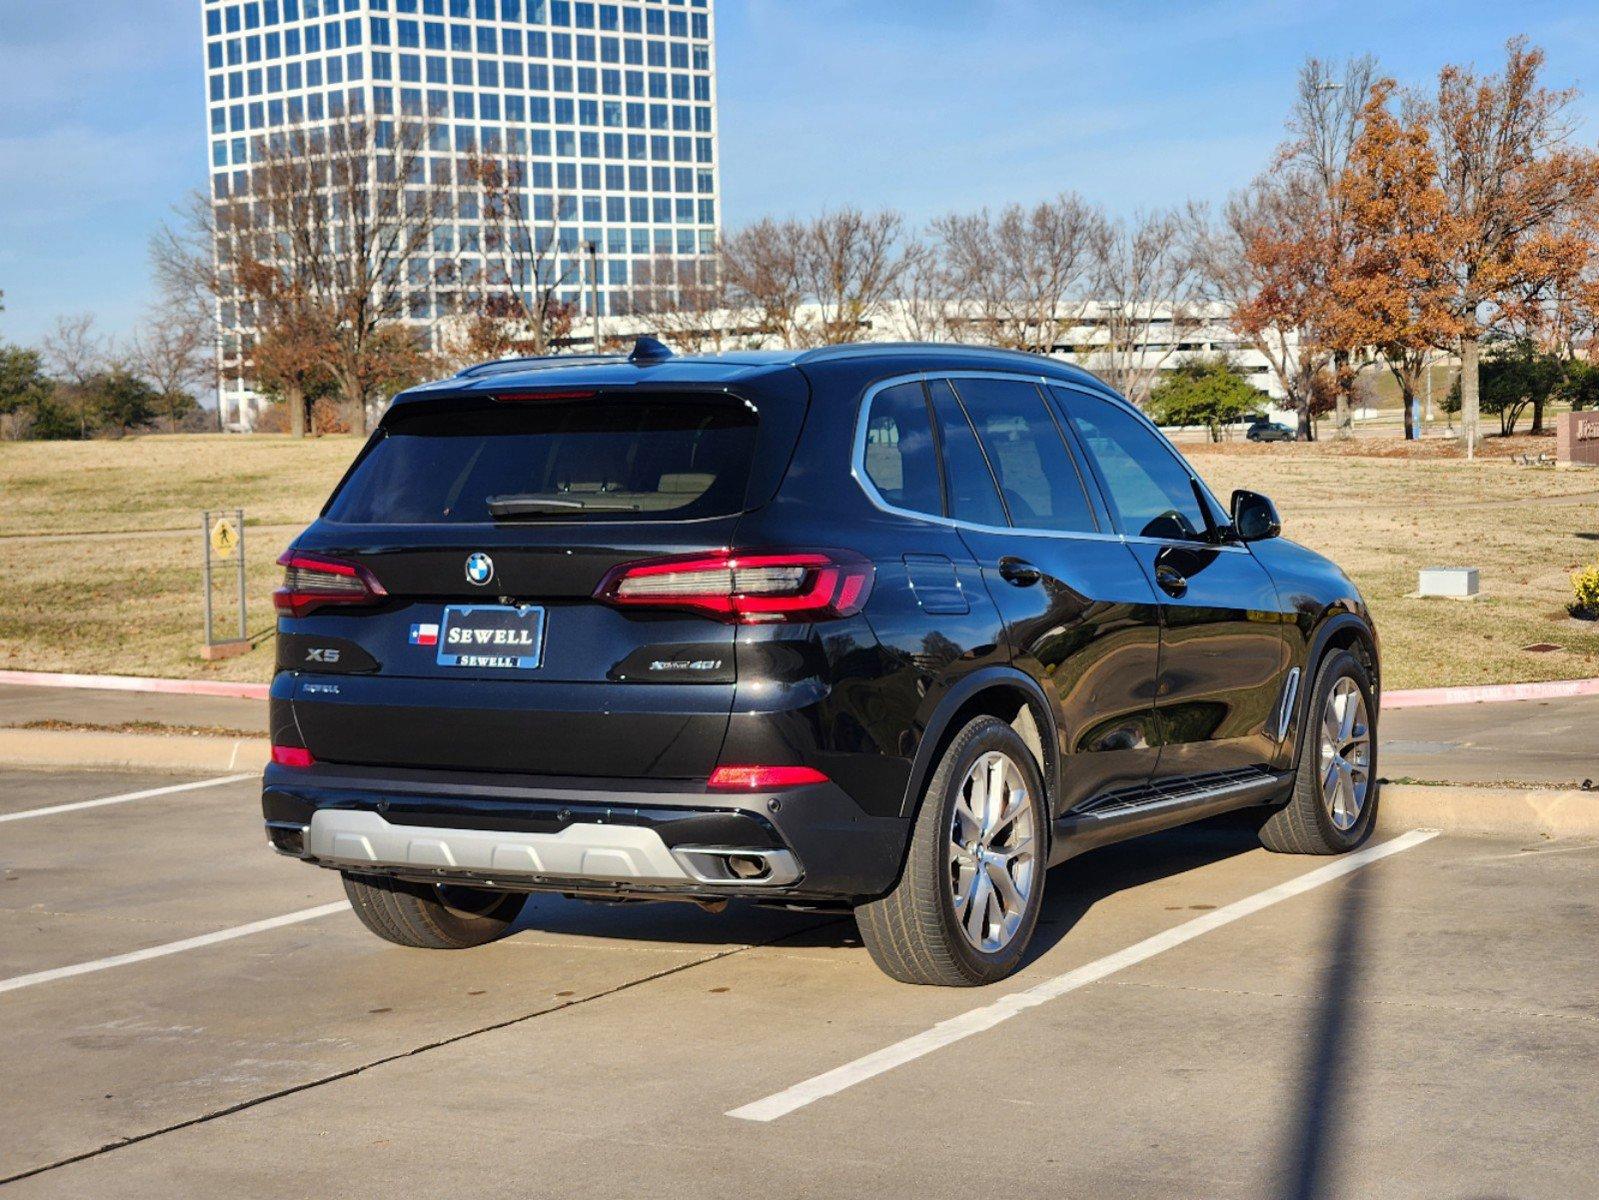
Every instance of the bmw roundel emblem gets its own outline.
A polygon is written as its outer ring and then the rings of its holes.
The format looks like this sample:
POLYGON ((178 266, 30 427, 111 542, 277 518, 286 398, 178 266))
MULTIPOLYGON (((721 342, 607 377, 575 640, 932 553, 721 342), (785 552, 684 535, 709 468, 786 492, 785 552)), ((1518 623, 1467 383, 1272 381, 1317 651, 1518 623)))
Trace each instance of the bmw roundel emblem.
POLYGON ((495 572, 493 561, 487 554, 479 552, 470 555, 465 561, 465 574, 468 581, 476 586, 486 586, 493 580, 495 572))

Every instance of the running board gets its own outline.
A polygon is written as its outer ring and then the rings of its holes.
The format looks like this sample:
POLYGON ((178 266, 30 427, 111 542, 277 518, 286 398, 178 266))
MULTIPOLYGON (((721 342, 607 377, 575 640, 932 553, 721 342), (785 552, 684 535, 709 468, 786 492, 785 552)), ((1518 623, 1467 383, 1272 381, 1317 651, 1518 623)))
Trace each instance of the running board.
POLYGON ((1201 776, 1189 781, 1175 780, 1098 799, 1054 822, 1051 866, 1089 849, 1209 817, 1235 809, 1272 802, 1281 796, 1292 775, 1253 768, 1214 776, 1201 776))

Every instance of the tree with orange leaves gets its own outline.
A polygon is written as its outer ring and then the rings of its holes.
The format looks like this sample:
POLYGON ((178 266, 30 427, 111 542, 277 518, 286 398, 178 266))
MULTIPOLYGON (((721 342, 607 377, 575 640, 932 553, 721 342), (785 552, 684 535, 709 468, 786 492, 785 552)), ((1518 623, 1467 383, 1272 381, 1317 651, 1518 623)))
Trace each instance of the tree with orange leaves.
POLYGON ((1440 73, 1435 97, 1413 99, 1429 130, 1438 183, 1457 229, 1448 265, 1449 308, 1459 325, 1463 435, 1469 456, 1475 452, 1479 412, 1479 347, 1490 325, 1545 295, 1561 273, 1591 257, 1592 249, 1573 218, 1599 199, 1599 154, 1571 145, 1567 111, 1576 95, 1573 89, 1552 90, 1539 83, 1544 54, 1518 37, 1509 41, 1503 74, 1482 77, 1468 67, 1446 66, 1440 73))
POLYGON ((1350 252, 1332 276, 1328 320, 1336 344, 1377 348, 1403 393, 1405 438, 1416 438, 1415 414, 1416 394, 1432 348, 1453 343, 1461 324, 1453 308, 1448 268, 1459 250, 1459 226, 1440 187, 1427 124, 1413 114, 1402 120, 1391 109, 1397 85, 1389 78, 1374 83, 1361 115, 1359 133, 1351 149, 1349 164, 1335 185, 1349 229, 1350 252))
POLYGON ((300 296, 290 299, 269 291, 257 304, 257 323, 243 355, 243 364, 257 388, 280 397, 288 410, 290 435, 303 438, 307 431, 307 416, 311 401, 336 389, 336 381, 326 366, 338 350, 333 320, 325 310, 300 296), (273 301, 268 312, 266 299, 273 301))

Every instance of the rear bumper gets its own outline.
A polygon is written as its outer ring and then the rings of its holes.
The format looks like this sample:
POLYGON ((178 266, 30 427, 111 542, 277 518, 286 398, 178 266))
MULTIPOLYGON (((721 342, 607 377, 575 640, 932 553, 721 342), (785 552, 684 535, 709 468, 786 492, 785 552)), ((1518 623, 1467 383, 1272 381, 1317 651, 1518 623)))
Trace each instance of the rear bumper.
POLYGON ((708 792, 693 784, 549 778, 322 765, 305 769, 268 766, 263 783, 263 813, 274 848, 315 865, 416 879, 479 883, 508 889, 805 900, 853 900, 883 894, 898 877, 909 827, 901 818, 869 816, 833 783, 763 793, 708 792))

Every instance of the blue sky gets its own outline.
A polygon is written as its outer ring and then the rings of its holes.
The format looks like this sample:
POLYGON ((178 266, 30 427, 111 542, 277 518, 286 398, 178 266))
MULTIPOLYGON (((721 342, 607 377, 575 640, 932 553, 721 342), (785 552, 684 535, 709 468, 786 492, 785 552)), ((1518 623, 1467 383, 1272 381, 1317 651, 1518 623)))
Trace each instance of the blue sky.
MULTIPOLYGON (((1221 197, 1262 168, 1279 137, 1295 71, 1305 57, 1376 52, 1387 71, 1405 82, 1425 82, 1447 60, 1496 66, 1506 37, 1524 31, 1549 52, 1549 81, 1584 86, 1582 139, 1599 140, 1599 11, 1584 0, 1522 3, 1290 2, 1087 3, 1064 0, 718 0, 724 209, 731 226, 765 214, 803 214, 843 202, 894 207, 918 221, 953 208, 1034 199, 1072 188, 1117 211, 1221 197)), ((151 298, 145 245, 152 229, 205 174, 199 0, 0 0, 0 287, 5 293, 0 339, 31 341, 60 313, 91 310, 115 333, 132 329, 151 298)))

